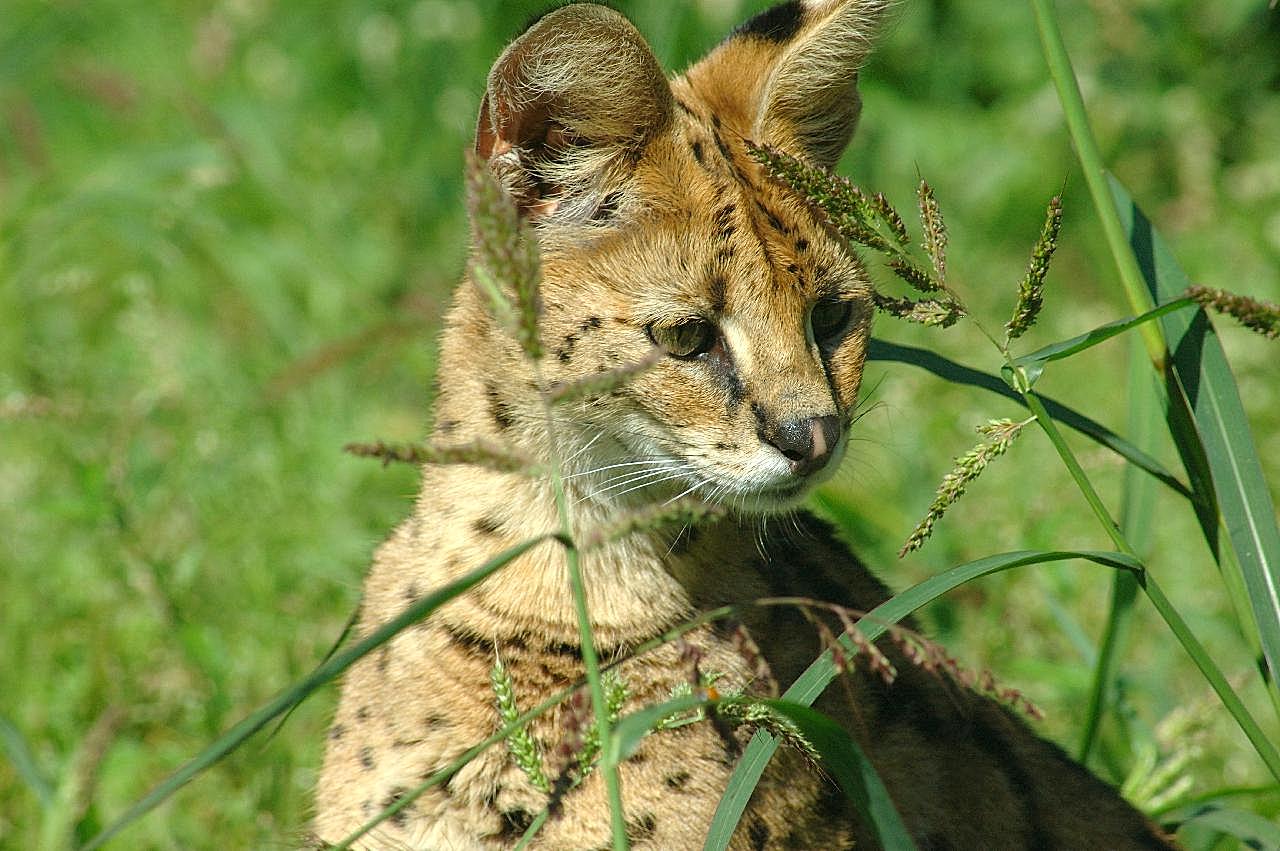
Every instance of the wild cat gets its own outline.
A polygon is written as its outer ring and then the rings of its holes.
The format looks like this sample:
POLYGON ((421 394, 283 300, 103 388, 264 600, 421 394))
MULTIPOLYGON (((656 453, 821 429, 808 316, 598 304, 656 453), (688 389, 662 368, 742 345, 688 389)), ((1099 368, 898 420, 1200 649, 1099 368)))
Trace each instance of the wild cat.
MULTIPOLYGON (((702 610, 772 596, 804 596, 869 611, 887 591, 820 522, 802 511, 776 522, 837 467, 846 450, 872 319, 869 276, 801 200, 767 178, 746 153, 744 139, 773 145, 821 166, 833 167, 854 131, 860 109, 856 78, 888 4, 874 0, 792 0, 749 20, 684 74, 668 80, 642 36, 622 15, 598 5, 565 5, 538 20, 500 55, 489 77, 474 146, 531 224, 542 255, 540 335, 547 353, 539 377, 469 279, 457 291, 443 337, 434 443, 501 442, 540 462, 549 452, 538 381, 572 381, 645 358, 657 344, 666 352, 654 366, 604 394, 567 407, 558 433, 575 523, 579 529, 686 492, 729 508, 727 516, 673 539, 670 530, 643 532, 589 553, 583 566, 596 641, 605 659, 616 659, 702 610)), ((317 792, 316 835, 338 841, 501 726, 488 680, 496 657, 509 670, 520 706, 530 707, 582 678, 578 628, 561 548, 540 545, 351 669, 345 679, 317 792)), ((920 849, 1170 848, 1171 842, 1116 794, 1002 707, 949 681, 923 672, 885 645, 900 674, 892 685, 858 671, 820 700, 817 707, 847 727, 872 760, 920 849)), ((365 586, 358 631, 365 635, 417 599, 513 544, 560 527, 552 490, 541 480, 480 466, 428 464, 414 512, 379 549, 365 586)), ((698 723, 648 736, 620 770, 631 846, 651 851, 700 848, 746 734, 698 723)), ((362 841, 365 848, 497 849, 511 847, 549 800, 497 746, 387 820, 362 841)), ((630 707, 661 701, 689 677, 689 647, 722 690, 764 691, 758 665, 741 650, 745 630, 784 687, 820 652, 815 632, 793 608, 746 606, 736 629, 712 624, 619 665, 630 707)), ((732 849, 834 849, 877 846, 839 789, 798 754, 782 751, 766 771, 731 843, 732 849)), ((599 771, 571 790, 529 848, 610 848, 609 812, 599 771)), ((573 713, 564 707, 541 716, 528 729, 547 754, 572 733, 573 713)))

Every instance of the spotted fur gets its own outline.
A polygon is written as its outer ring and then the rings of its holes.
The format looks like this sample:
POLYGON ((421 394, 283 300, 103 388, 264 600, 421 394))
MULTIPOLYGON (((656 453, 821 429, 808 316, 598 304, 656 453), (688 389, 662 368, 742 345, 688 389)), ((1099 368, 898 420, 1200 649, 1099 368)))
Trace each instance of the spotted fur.
MULTIPOLYGON (((791 0, 752 19, 681 76, 667 80, 642 37, 621 15, 600 6, 566 5, 543 17, 501 55, 489 76, 475 147, 532 224, 543 255, 541 332, 546 354, 536 371, 465 280, 449 314, 442 347, 437 442, 506 441, 536 460, 550 457, 540 386, 584 378, 645 358, 660 341, 669 354, 625 385, 558 407, 554 430, 577 529, 610 522, 628 510, 688 493, 730 507, 729 517, 697 529, 640 533, 588 553, 583 566, 597 643, 605 659, 626 658, 632 648, 708 608, 778 595, 806 595, 866 610, 886 598, 885 588, 817 521, 795 508, 806 492, 840 464, 855 409, 872 314, 868 276, 801 201, 769 180, 745 154, 744 139, 776 145, 820 165, 834 165, 859 116, 856 75, 886 8, 879 0, 791 0)), ((488 673, 500 657, 525 709, 579 680, 582 670, 576 621, 561 549, 550 542, 535 549, 350 669, 330 733, 317 798, 316 834, 335 842, 500 727, 488 673)), ((850 729, 871 757, 920 847, 937 849, 1168 848, 1168 840, 1118 796, 1000 706, 913 666, 886 645, 901 674, 892 686, 857 672, 818 705, 850 729)), ((552 492, 541 480, 477 467, 427 465, 414 514, 380 547, 365 585, 359 634, 367 634, 425 593, 461 576, 497 551, 558 527, 552 492)), ((621 769, 629 838, 638 851, 699 848, 748 732, 703 722, 649 736, 621 769)), ((820 649, 814 630, 794 609, 748 607, 738 628, 710 625, 620 665, 631 708, 663 700, 697 668, 718 673, 717 688, 763 693, 792 681, 820 649)), ((482 851, 511 847, 548 803, 501 746, 490 749, 379 827, 361 847, 482 851)), ((844 796, 798 755, 783 751, 767 770, 730 845, 735 850, 875 848, 844 796)), ((530 847, 587 850, 609 846, 608 810, 598 772, 570 791, 530 847)), ((557 748, 578 721, 562 706, 530 724, 555 777, 557 748)))

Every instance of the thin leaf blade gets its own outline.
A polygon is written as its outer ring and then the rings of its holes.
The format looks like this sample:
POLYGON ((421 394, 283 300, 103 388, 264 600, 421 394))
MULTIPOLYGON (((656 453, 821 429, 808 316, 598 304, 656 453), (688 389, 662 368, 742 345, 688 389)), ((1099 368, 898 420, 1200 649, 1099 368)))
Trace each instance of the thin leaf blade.
POLYGON ((888 851, 912 851, 916 848, 873 765, 847 731, 830 718, 803 704, 785 700, 761 701, 794 723, 822 757, 823 765, 833 776, 865 821, 875 833, 881 847, 888 851))
MULTIPOLYGON (((1004 381, 994 375, 966 366, 926 349, 894 343, 873 337, 868 348, 867 360, 904 363, 923 369, 947 381, 987 390, 1025 407, 1022 397, 1004 381)), ((1095 420, 1049 397, 1041 396, 1041 400, 1054 419, 1117 453, 1131 464, 1152 476, 1184 497, 1195 500, 1193 492, 1155 458, 1095 420)))
MULTIPOLYGON (((1141 563, 1120 553, 1093 551, 1041 551, 1031 550, 998 554, 959 565, 901 592, 875 608, 861 619, 859 629, 868 641, 875 641, 892 625, 957 587, 975 579, 1021 566, 1079 558, 1121 570, 1141 571, 1141 563)), ((779 745, 774 737, 759 730, 752 738, 737 765, 718 806, 702 851, 724 851, 766 766, 779 745)), ((814 661, 782 695, 783 700, 810 706, 838 673, 831 650, 827 650, 814 661)), ((841 640, 851 654, 856 647, 846 635, 841 640)))
MULTIPOLYGON (((1190 407, 1196 432, 1206 459, 1220 515, 1236 555, 1261 649, 1272 682, 1280 672, 1280 536, 1275 509, 1252 438, 1237 387, 1216 334, 1204 311, 1165 316, 1160 321, 1173 356, 1169 369, 1176 386, 1190 407)), ((1111 191, 1151 294, 1158 301, 1186 291, 1190 283, 1168 247, 1119 182, 1112 178, 1111 191)), ((1184 454, 1199 448, 1182 446, 1193 435, 1174 434, 1184 454)), ((1231 568, 1229 560, 1219 559, 1225 571, 1231 568)))

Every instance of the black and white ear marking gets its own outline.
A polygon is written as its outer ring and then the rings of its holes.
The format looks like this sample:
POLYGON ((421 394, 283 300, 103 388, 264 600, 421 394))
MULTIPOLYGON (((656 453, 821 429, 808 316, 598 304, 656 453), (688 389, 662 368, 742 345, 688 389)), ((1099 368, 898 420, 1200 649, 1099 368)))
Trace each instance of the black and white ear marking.
POLYGON ((564 218, 590 220, 604 201, 611 180, 616 182, 643 144, 669 123, 674 105, 670 87, 650 48, 632 24, 616 11, 594 4, 575 4, 558 8, 539 19, 504 51, 491 70, 477 125, 475 149, 495 169, 527 215, 536 216, 557 213, 564 218))
POLYGON ((778 44, 786 43, 799 32, 803 23, 805 8, 801 0, 791 0, 772 7, 758 14, 739 27, 732 33, 731 37, 754 37, 778 44))
POLYGON ((738 132, 758 142, 784 147, 823 166, 834 166, 852 136, 860 110, 856 79, 891 3, 886 0, 788 0, 752 18, 687 73, 686 79, 738 132))

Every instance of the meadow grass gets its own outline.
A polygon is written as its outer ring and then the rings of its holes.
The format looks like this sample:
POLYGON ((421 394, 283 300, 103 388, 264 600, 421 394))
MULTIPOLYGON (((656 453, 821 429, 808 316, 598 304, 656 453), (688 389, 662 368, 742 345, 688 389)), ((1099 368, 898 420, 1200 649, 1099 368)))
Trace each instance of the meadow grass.
MULTIPOLYGON (((423 438, 433 394, 433 337, 466 253, 461 171, 487 66, 535 5, 431 0, 411 4, 275 5, 239 0, 210 9, 180 2, 145 8, 115 0, 80 6, 8 0, 0 17, 0 700, 0 847, 56 849, 89 837, 220 733, 315 666, 343 630, 373 545, 408 511, 416 474, 341 454, 348 441, 423 438)), ((1007 316, 1048 196, 1062 190, 1066 220, 1041 322, 1026 338, 1033 347, 1125 315, 1025 7, 983 0, 964 5, 909 3, 863 78, 864 120, 842 170, 909 209, 918 172, 927 175, 946 211, 952 242, 951 281, 978 315, 1007 316)), ((1280 299, 1280 93, 1274 46, 1280 25, 1259 3, 1233 0, 1206 12, 1187 2, 1129 9, 1062 4, 1068 39, 1105 158, 1165 232, 1195 283, 1280 299)), ((1018 409, 901 366, 874 364, 867 371, 867 405, 845 473, 814 502, 895 588, 996 551, 1108 543, 1043 438, 1026 436, 947 513, 926 549, 900 562, 895 555, 974 426, 1018 409)), ((964 662, 997 670, 1046 710, 1045 733, 1074 745, 1111 585, 1105 572, 1072 564, 999 575, 966 585, 927 610, 929 628, 964 662)), ((274 737, 254 739, 112 844, 121 848, 289 847, 304 828, 333 691, 304 703, 274 737)), ((1118 668, 1130 717, 1105 725, 1093 767, 1117 782, 1146 760, 1182 758, 1194 792, 1266 782, 1256 758, 1149 607, 1139 606, 1118 668)), ((1143 551, 1168 593, 1261 718, 1268 707, 1214 566, 1179 499, 1158 491, 1139 510, 1156 519, 1143 551)), ((623 3, 669 68, 683 67, 761 3, 722 1, 675 7, 623 3)), ((1280 407, 1274 346, 1220 323, 1272 488, 1280 479, 1280 407)), ((1113 341, 1052 372, 1044 388, 1128 436, 1125 341, 1113 341)), ((986 341, 969 329, 919 330, 881 319, 877 333, 993 369, 986 341)), ((1103 497, 1118 506, 1124 469, 1108 451, 1071 439, 1103 497)), ((1243 799, 1264 817, 1280 811, 1275 793, 1243 799)), ((1147 447, 1171 469, 1180 469, 1169 444, 1147 447)))

